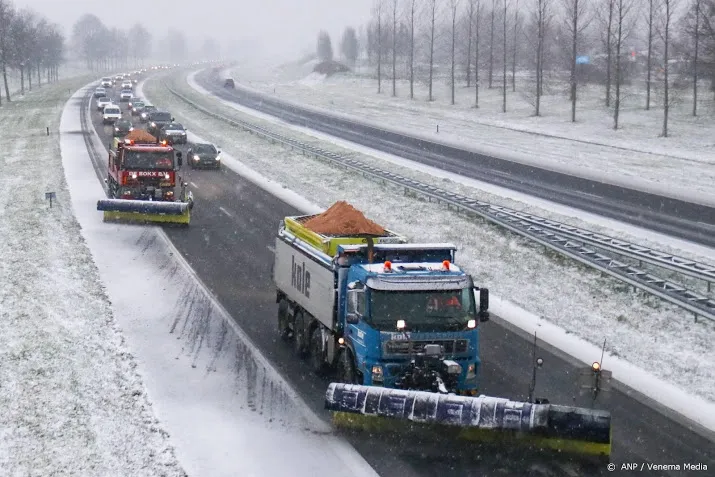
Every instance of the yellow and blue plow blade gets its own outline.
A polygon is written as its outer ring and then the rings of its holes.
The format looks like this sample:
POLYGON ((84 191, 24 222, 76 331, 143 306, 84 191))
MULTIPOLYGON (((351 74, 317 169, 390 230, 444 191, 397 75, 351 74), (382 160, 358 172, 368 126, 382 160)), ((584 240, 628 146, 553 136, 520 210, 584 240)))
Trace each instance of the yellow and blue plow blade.
POLYGON ((483 442, 487 445, 495 444, 500 447, 524 447, 541 452, 552 451, 602 460, 608 459, 611 452, 611 414, 605 411, 548 404, 536 404, 486 396, 474 397, 336 383, 331 383, 326 393, 325 408, 333 413, 333 422, 338 427, 378 433, 393 433, 417 439, 439 439, 443 444, 446 439, 483 442))
POLYGON ((188 225, 190 221, 190 207, 188 202, 153 201, 139 200, 109 199, 103 199, 97 201, 97 210, 104 212, 104 221, 121 222, 148 223, 160 223, 188 225))

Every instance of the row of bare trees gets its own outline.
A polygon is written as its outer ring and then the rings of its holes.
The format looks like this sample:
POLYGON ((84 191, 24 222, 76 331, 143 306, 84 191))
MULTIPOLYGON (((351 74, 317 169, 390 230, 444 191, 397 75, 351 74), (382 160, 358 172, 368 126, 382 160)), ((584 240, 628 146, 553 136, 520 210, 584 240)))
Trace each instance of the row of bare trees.
POLYGON ((364 30, 361 52, 376 73, 378 94, 383 91, 383 80, 391 79, 392 95, 397 96, 397 79, 409 79, 409 98, 415 98, 415 80, 426 82, 428 101, 434 101, 434 84, 437 78, 446 78, 451 90, 451 103, 455 104, 455 89, 461 80, 474 90, 474 107, 480 108, 480 87, 501 88, 501 110, 507 112, 507 91, 517 92, 517 81, 523 85, 522 95, 532 103, 536 117, 542 115, 542 96, 562 84, 568 85, 571 121, 577 122, 579 89, 587 84, 600 84, 603 89, 603 102, 612 112, 614 129, 618 129, 624 96, 624 85, 644 85, 644 109, 651 109, 655 102, 663 111, 662 136, 668 136, 668 117, 670 108, 690 83, 692 90, 692 114, 697 115, 698 90, 702 75, 708 75, 711 91, 715 91, 715 0, 375 0, 372 18, 364 30), (676 86, 679 94, 671 95, 676 86))
MULTIPOLYGON (((45 18, 28 9, 19 10, 8 0, 0 0, 0 64, 6 101, 11 101, 11 94, 8 79, 8 71, 13 70, 20 73, 21 95, 25 93, 25 79, 27 79, 29 89, 33 88, 33 79, 39 88, 45 76, 47 82, 55 80, 59 77, 58 67, 63 62, 64 44, 64 38, 58 26, 51 23, 45 18)), ((2 96, 0 92, 0 105, 2 105, 2 96)))

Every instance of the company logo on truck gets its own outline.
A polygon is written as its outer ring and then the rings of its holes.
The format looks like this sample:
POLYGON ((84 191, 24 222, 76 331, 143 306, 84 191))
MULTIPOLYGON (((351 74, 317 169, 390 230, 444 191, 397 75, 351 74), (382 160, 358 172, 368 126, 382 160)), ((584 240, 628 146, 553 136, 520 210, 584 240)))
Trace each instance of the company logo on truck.
POLYGON ((307 297, 310 298, 310 289, 311 277, 310 273, 306 268, 304 260, 301 264, 297 264, 295 260, 294 254, 291 259, 292 266, 291 281, 291 285, 307 297))

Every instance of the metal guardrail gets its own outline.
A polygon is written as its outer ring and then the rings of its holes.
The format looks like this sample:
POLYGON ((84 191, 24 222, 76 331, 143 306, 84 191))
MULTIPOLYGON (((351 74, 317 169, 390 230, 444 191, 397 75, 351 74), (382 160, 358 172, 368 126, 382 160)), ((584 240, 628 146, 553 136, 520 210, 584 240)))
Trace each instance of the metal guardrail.
POLYGON ((314 147, 248 122, 223 116, 202 107, 163 83, 164 87, 173 95, 200 112, 231 125, 262 136, 275 143, 279 143, 375 178, 418 193, 431 199, 454 206, 460 211, 471 213, 545 246, 579 262, 694 313, 696 318, 700 315, 715 322, 715 300, 635 267, 598 252, 595 247, 652 264, 707 281, 710 290, 710 283, 715 280, 715 266, 700 263, 543 218, 449 192, 397 174, 368 165, 358 160, 341 156, 333 152, 314 147))

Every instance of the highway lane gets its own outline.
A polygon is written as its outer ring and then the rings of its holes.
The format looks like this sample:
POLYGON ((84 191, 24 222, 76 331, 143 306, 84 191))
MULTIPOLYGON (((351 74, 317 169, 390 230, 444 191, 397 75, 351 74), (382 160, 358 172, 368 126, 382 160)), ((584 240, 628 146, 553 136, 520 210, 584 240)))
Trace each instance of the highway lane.
POLYGON ((314 129, 363 145, 448 171, 604 216, 705 245, 715 246, 715 235, 711 232, 715 226, 715 208, 573 176, 415 138, 365 125, 283 104, 278 99, 253 93, 240 87, 233 91, 224 88, 215 72, 206 70, 196 76, 197 82, 216 96, 279 117, 287 122, 314 129))
MULTIPOLYGON (((275 328, 276 304, 270 274, 273 257, 270 248, 281 218, 299 212, 231 171, 192 171, 186 168, 181 172, 191 184, 197 201, 191 226, 187 229, 166 228, 167 234, 197 273, 251 338, 319 415, 329 418, 322 408, 325 387, 328 381, 312 376, 306 364, 295 359, 289 346, 277 339, 275 328)), ((602 404, 614 413, 614 461, 638 461, 661 462, 668 459, 698 462, 715 462, 711 443, 619 392, 615 391, 602 404)), ((401 447, 399 442, 350 437, 350 441, 382 475, 481 475, 484 471, 509 466, 507 475, 524 475, 524 468, 513 470, 514 465, 528 467, 529 463, 510 460, 499 454, 485 456, 459 448, 452 453, 440 451, 440 459, 433 454, 422 455, 401 447)), ((483 388, 484 393, 522 399, 527 395, 530 378, 531 342, 492 321, 482 328, 483 388)), ((539 353, 547 362, 541 373, 536 394, 564 404, 573 403, 575 368, 569 361, 540 348, 539 353)), ((93 112, 92 118, 104 144, 110 143, 109 131, 102 127, 98 114, 93 112)), ((602 470, 579 475, 599 475, 602 470)))

